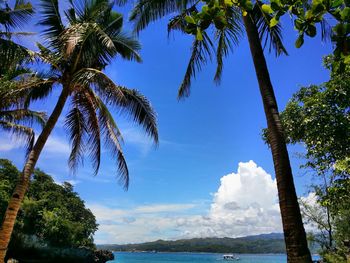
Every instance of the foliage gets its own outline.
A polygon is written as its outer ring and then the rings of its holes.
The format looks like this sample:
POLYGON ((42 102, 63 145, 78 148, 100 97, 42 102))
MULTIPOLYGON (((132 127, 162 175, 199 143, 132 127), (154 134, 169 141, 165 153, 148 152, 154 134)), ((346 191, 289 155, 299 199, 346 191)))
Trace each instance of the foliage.
POLYGON ((273 27, 279 23, 280 17, 287 13, 293 18, 295 29, 298 31, 299 35, 294 45, 298 48, 302 46, 304 42, 304 36, 315 37, 317 34, 317 25, 320 25, 320 29, 322 38, 326 39, 330 37, 334 45, 334 56, 342 62, 340 63, 350 64, 350 52, 349 48, 350 40, 350 2, 347 0, 314 0, 310 1, 304 0, 270 0, 269 3, 264 5, 264 12, 272 16, 270 22, 270 26, 273 27), (329 19, 330 23, 327 22, 329 19))
MULTIPOLYGON (((66 182, 61 185, 55 183, 53 179, 42 171, 37 169, 34 174, 30 187, 18 217, 15 228, 15 235, 10 246, 20 246, 27 240, 37 243, 58 247, 70 247, 75 248, 83 246, 93 248, 93 235, 97 228, 96 219, 90 210, 85 207, 84 203, 73 189, 72 185, 66 182)), ((15 186, 18 177, 20 173, 12 163, 7 160, 0 159, 0 214, 3 215, 6 209, 8 201, 15 186)))
POLYGON ((178 94, 179 99, 189 96, 190 92, 191 81, 207 62, 215 58, 217 67, 214 79, 215 83, 220 83, 223 67, 224 58, 228 56, 238 44, 243 32, 241 18, 249 13, 252 17, 255 24, 259 31, 260 39, 265 47, 270 51, 274 51, 277 55, 288 54, 282 42, 281 28, 279 25, 274 27, 268 27, 271 17, 263 12, 263 2, 257 0, 255 4, 250 0, 233 0, 219 1, 215 0, 191 1, 181 1, 176 5, 171 1, 139 0, 131 13, 130 20, 134 22, 134 31, 139 32, 142 30, 150 23, 166 15, 176 13, 174 17, 169 20, 168 27, 169 33, 175 30, 182 32, 193 37, 192 52, 184 77, 179 89, 178 94))
POLYGON ((327 262, 346 262, 346 256, 350 253, 348 241, 350 237, 350 207, 349 203, 350 197, 350 140, 350 92, 349 88, 350 78, 348 66, 341 70, 339 66, 339 60, 332 57, 326 57, 326 67, 332 70, 330 80, 320 85, 312 85, 308 87, 302 87, 293 97, 281 114, 281 118, 287 140, 291 143, 302 143, 306 150, 304 167, 310 168, 320 176, 322 184, 313 186, 317 201, 313 208, 304 203, 302 211, 307 220, 313 222, 319 230, 319 234, 315 235, 315 240, 319 242, 323 248, 322 253, 327 262))
POLYGON ((301 88, 293 97, 281 114, 281 118, 288 141, 293 144, 302 142, 306 149, 306 156, 307 161, 306 166, 315 169, 318 173, 323 174, 329 171, 334 175, 345 176, 349 176, 350 140, 350 92, 349 88, 350 82, 350 75, 348 70, 342 73, 334 73, 329 81, 318 86, 314 85, 301 88))

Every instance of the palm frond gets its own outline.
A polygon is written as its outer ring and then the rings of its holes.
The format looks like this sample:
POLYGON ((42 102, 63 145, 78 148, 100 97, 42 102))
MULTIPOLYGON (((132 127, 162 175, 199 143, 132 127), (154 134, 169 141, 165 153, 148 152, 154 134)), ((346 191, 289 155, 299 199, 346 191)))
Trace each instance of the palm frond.
POLYGON ((208 59, 211 60, 213 44, 206 32, 203 32, 203 40, 194 39, 192 46, 192 51, 190 59, 186 70, 185 75, 178 91, 178 99, 181 99, 190 95, 191 79, 196 77, 196 72, 202 70, 202 66, 206 64, 208 59))
POLYGON ((233 7, 228 9, 227 20, 228 24, 221 30, 216 30, 216 38, 218 42, 217 44, 216 55, 217 67, 216 72, 214 77, 214 81, 218 84, 220 84, 223 67, 223 58, 228 56, 230 51, 232 52, 234 47, 238 45, 240 39, 243 33, 242 30, 240 11, 233 7))
POLYGON ((14 37, 19 37, 32 36, 36 34, 37 33, 31 32, 2 32, 0 30, 0 38, 12 39, 14 37))
POLYGON ((269 15, 263 12, 262 7, 261 7, 263 3, 261 1, 257 1, 253 9, 252 15, 259 32, 260 39, 264 48, 268 45, 268 51, 270 52, 274 51, 276 56, 279 56, 283 54, 288 55, 287 51, 283 44, 282 32, 282 28, 280 23, 273 27, 270 27, 270 21, 272 17, 269 15))
POLYGON ((118 53, 123 58, 129 60, 134 60, 138 62, 142 62, 142 60, 139 53, 138 52, 141 48, 141 46, 139 42, 134 38, 126 33, 120 32, 120 33, 113 37, 112 40, 118 53))
POLYGON ((155 112, 152 106, 147 98, 136 90, 134 89, 130 89, 123 87, 119 86, 119 88, 126 100, 121 100, 122 104, 120 106, 122 107, 122 111, 129 113, 131 118, 137 123, 142 126, 147 135, 153 139, 155 144, 158 144, 159 140, 157 125, 157 117, 155 112))
POLYGON ((73 84, 78 86, 87 87, 92 86, 97 93, 100 98, 110 104, 114 104, 116 105, 120 104, 122 100, 125 100, 124 94, 121 91, 109 77, 103 72, 97 69, 93 68, 84 68, 75 73, 72 80, 73 84))
POLYGON ((198 12, 196 5, 197 4, 195 4, 184 10, 179 14, 171 18, 167 25, 168 37, 169 37, 171 32, 175 30, 177 30, 185 33, 185 30, 187 23, 185 19, 186 16, 189 15, 193 12, 198 12))
POLYGON ((102 100, 107 103, 115 105, 124 112, 129 113, 132 119, 142 126, 147 134, 158 144, 158 134, 156 122, 156 115, 151 105, 145 96, 141 95, 137 90, 129 89, 116 85, 111 79, 101 71, 91 68, 85 68, 74 74, 73 79, 75 85, 85 86, 92 86, 102 100))
POLYGON ((127 4, 128 0, 114 0, 115 4, 118 6, 123 6, 127 4))
POLYGON ((34 53, 34 57, 38 59, 41 62, 43 62, 47 64, 54 70, 61 71, 61 67, 60 66, 62 59, 63 56, 60 53, 51 51, 50 49, 39 43, 36 43, 37 47, 38 47, 39 51, 34 53))
POLYGON ((8 122, 17 123, 25 123, 29 125, 30 126, 34 124, 32 123, 36 123, 44 127, 47 121, 47 116, 45 112, 42 112, 34 111, 26 109, 13 109, 15 110, 10 110, 0 111, 0 119, 8 122))
POLYGON ((6 31, 9 31, 11 27, 12 28, 17 28, 22 26, 26 23, 27 23, 29 19, 34 12, 33 8, 30 2, 27 2, 23 0, 16 0, 15 4, 13 8, 10 8, 7 4, 5 8, 1 8, 0 11, 0 24, 1 24, 5 27, 6 31))
POLYGON ((13 70, 19 65, 23 63, 31 60, 31 51, 24 47, 11 41, 11 40, 0 38, 0 76, 5 74, 7 72, 5 71, 13 70))
POLYGON ((82 163, 85 149, 85 144, 83 136, 87 131, 88 129, 86 125, 86 121, 84 115, 77 106, 76 103, 73 102, 74 107, 71 110, 66 116, 65 127, 67 129, 71 143, 72 143, 72 149, 70 154, 68 164, 74 175, 76 173, 79 163, 82 163))
POLYGON ((91 161, 94 169, 94 175, 97 175, 100 166, 101 158, 101 133, 99 121, 96 112, 97 107, 96 102, 90 93, 87 88, 86 88, 79 92, 76 92, 74 96, 74 100, 78 107, 80 111, 83 115, 86 121, 87 138, 86 145, 89 155, 91 161))
POLYGON ((40 99, 44 98, 49 95, 52 89, 53 84, 58 80, 54 78, 44 79, 40 79, 34 75, 15 81, 10 81, 0 82, 0 95, 1 99, 0 104, 0 109, 9 109, 12 105, 17 105, 17 107, 22 107, 27 108, 31 102, 40 99))
POLYGON ((46 37, 56 46, 58 45, 57 40, 59 36, 64 29, 64 26, 62 22, 58 4, 58 0, 40 0, 41 4, 41 13, 43 18, 39 21, 39 25, 43 26, 46 28, 43 32, 46 37))
POLYGON ((122 149, 120 142, 124 140, 123 139, 119 129, 116 124, 111 114, 106 106, 101 99, 95 96, 97 102, 99 115, 100 124, 105 137, 105 143, 106 147, 110 149, 113 156, 116 157, 116 161, 118 169, 119 181, 123 186, 126 191, 129 185, 129 173, 127 165, 122 149))
POLYGON ((178 12, 182 13, 187 7, 187 6, 191 5, 197 1, 193 0, 178 0, 180 1, 172 0, 140 0, 136 2, 136 3, 130 15, 129 20, 134 23, 134 32, 138 33, 144 29, 151 23, 165 16, 174 12, 178 12))
POLYGON ((21 139, 25 139, 26 153, 26 157, 30 151, 33 147, 35 138, 34 130, 26 126, 14 123, 1 120, 0 121, 0 128, 8 132, 11 132, 14 137, 21 139))
POLYGON ((25 98, 24 103, 24 107, 28 108, 31 103, 35 101, 43 99, 49 96, 50 93, 52 92, 53 86, 56 81, 56 79, 47 79, 45 80, 38 80, 33 83, 32 84, 32 88, 28 92, 25 98))

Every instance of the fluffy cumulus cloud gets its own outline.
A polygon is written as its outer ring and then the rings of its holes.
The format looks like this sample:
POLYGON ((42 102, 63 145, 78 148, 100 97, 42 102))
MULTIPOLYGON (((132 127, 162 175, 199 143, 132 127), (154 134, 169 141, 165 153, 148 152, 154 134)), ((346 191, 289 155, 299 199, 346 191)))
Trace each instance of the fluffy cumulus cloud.
POLYGON ((282 231, 280 215, 278 204, 276 181, 265 171, 252 161, 244 163, 239 163, 237 172, 223 176, 220 180, 220 185, 214 196, 208 211, 197 215, 190 212, 198 205, 194 203, 188 204, 166 204, 134 207, 133 209, 115 209, 99 205, 89 205, 96 216, 100 225, 99 229, 96 235, 96 243, 118 243, 141 242, 159 239, 172 239, 198 237, 234 237, 282 231))
POLYGON ((196 236, 201 237, 211 236, 224 237, 233 237, 266 233, 277 232, 281 231, 281 222, 277 196, 277 190, 276 181, 264 170, 252 161, 245 163, 239 163, 237 173, 233 173, 223 176, 220 181, 221 183, 218 190, 214 195, 209 214, 205 216, 191 218, 184 220, 180 220, 180 226, 187 226, 186 232, 184 233, 186 237, 196 236))

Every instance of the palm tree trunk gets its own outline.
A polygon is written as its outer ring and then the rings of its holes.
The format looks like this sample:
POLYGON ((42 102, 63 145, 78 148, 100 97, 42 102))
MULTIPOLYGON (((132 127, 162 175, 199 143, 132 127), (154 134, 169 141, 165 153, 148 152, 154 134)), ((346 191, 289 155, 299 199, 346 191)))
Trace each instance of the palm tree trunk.
POLYGON ((311 256, 307 244, 306 235, 303 224, 294 184, 292 172, 290 164, 289 157, 281 124, 278 109, 266 62, 256 26, 249 13, 243 19, 249 42, 251 52, 262 98, 268 127, 268 141, 271 147, 276 177, 283 228, 287 254, 288 263, 308 263, 312 262, 311 256))
POLYGON ((30 181, 30 178, 41 152, 61 113, 69 95, 69 87, 63 87, 62 91, 55 107, 46 124, 36 142, 33 148, 30 152, 22 173, 21 177, 15 188, 10 200, 6 211, 4 217, 0 230, 0 263, 4 263, 5 258, 8 246, 16 219, 19 210, 30 181))

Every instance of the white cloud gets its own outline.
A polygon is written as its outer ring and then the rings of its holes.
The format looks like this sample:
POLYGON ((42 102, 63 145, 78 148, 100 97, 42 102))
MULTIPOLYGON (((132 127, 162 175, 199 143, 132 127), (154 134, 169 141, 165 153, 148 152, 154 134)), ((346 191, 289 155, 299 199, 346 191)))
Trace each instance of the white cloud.
POLYGON ((319 232, 318 226, 315 221, 309 218, 317 219, 317 221, 323 225, 328 225, 327 216, 327 212, 325 208, 320 205, 317 201, 317 197, 315 192, 311 192, 306 196, 301 197, 299 201, 300 205, 301 213, 303 217, 304 225, 306 231, 309 232, 319 232))
POLYGON ((3 136, 0 139, 0 151, 10 151, 14 149, 20 148, 20 147, 25 145, 24 141, 18 140, 16 140, 12 137, 8 135, 6 135, 2 133, 3 136))
POLYGON ((136 146, 144 156, 145 155, 153 148, 152 140, 140 130, 135 128, 127 127, 126 128, 122 128, 121 131, 123 138, 126 144, 131 144, 136 146))
POLYGON ((180 211, 189 209, 194 207, 196 205, 192 204, 165 204, 160 205, 155 205, 141 206, 136 208, 135 211, 135 212, 140 213, 152 213, 169 212, 180 211))
POLYGON ((96 238, 96 243, 122 243, 152 241, 160 238, 165 239, 171 239, 201 237, 234 237, 282 231, 277 195, 276 181, 260 167, 252 161, 245 163, 239 163, 237 173, 232 173, 222 177, 217 192, 213 194, 213 199, 208 212, 201 214, 193 215, 190 209, 195 208, 197 204, 159 204, 135 207, 134 209, 115 209, 100 205, 89 205, 100 225, 96 238))
POLYGON ((239 163, 238 172, 223 176, 220 181, 221 183, 218 191, 214 194, 214 198, 209 215, 209 217, 213 223, 212 231, 218 236, 240 236, 250 234, 256 234, 281 231, 281 222, 278 203, 276 180, 273 180, 271 176, 260 167, 259 167, 252 161, 245 163, 239 163))
POLYGON ((65 139, 59 138, 61 137, 50 136, 47 141, 44 147, 44 151, 47 153, 62 154, 67 154, 67 156, 70 152, 70 147, 68 143, 65 139))
MULTIPOLYGON (((49 136, 49 137, 44 147, 44 151, 47 153, 64 154, 69 154, 70 152, 70 147, 67 141, 63 138, 56 136, 49 136)), ((1 133, 0 144, 0 151, 9 151, 23 147, 25 147, 26 143, 24 139, 23 138, 19 138, 3 133, 1 133)), ((36 138, 37 140, 37 135, 36 138)))

